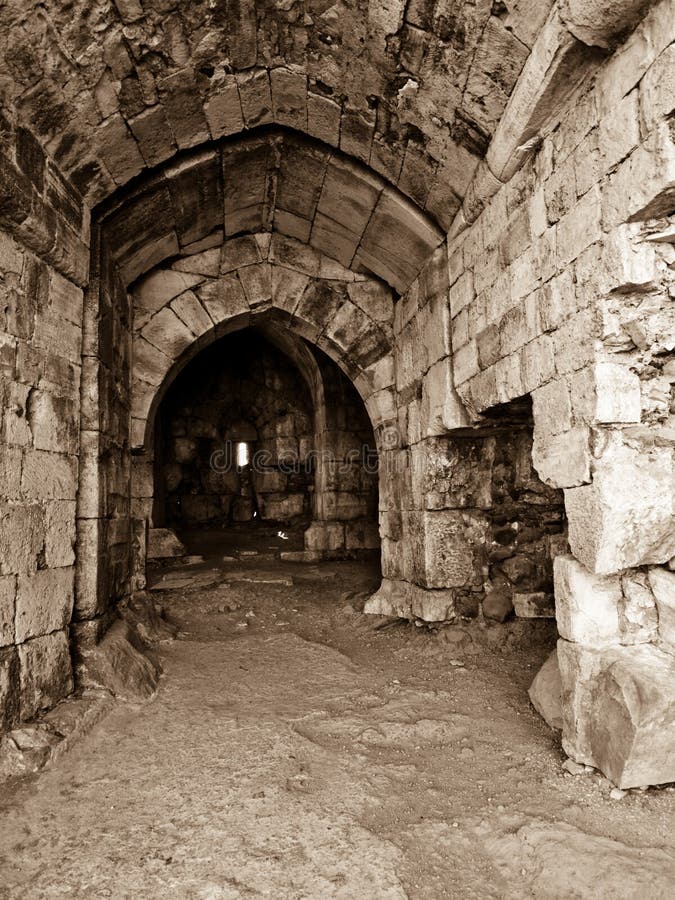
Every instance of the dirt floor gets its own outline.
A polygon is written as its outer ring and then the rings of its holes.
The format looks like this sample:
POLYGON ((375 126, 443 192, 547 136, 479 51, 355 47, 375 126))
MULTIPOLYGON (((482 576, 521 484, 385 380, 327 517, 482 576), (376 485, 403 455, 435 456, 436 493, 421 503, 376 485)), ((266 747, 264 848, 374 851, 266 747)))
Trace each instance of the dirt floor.
POLYGON ((554 642, 550 625, 517 622, 505 626, 474 623, 437 631, 363 616, 363 600, 377 583, 376 569, 363 563, 290 564, 244 552, 235 562, 179 564, 154 574, 167 614, 181 627, 178 641, 160 647, 165 673, 156 699, 141 707, 121 705, 55 767, 13 788, 0 802, 0 897, 229 898, 417 898, 671 898, 675 881, 673 787, 629 792, 620 800, 610 799, 611 784, 597 773, 569 776, 556 737, 529 707, 526 688, 554 642))

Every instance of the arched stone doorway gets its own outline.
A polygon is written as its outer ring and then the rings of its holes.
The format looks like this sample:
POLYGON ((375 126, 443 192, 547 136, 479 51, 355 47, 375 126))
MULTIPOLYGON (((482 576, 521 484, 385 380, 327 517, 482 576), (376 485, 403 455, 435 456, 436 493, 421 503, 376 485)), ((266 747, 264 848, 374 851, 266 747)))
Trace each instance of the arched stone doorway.
MULTIPOLYGON (((203 548, 225 555, 244 545, 283 550, 282 558, 311 561, 368 555, 379 549, 377 522, 377 456, 373 431, 362 401, 344 374, 325 354, 270 321, 220 337, 190 360, 165 390, 154 410, 152 437, 143 454, 135 457, 134 463, 152 482, 152 510, 147 503, 148 519, 134 522, 140 536, 149 533, 149 556, 162 555, 162 546, 152 547, 156 537, 166 540, 165 528, 173 529, 196 552, 203 548)), ((142 563, 139 559, 138 583, 142 583, 142 563)))

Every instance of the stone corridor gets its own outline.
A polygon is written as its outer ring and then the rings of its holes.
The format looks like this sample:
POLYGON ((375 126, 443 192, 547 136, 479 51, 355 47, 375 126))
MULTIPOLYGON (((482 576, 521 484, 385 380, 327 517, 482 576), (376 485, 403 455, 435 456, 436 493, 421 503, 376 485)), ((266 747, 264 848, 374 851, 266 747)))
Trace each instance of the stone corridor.
POLYGON ((452 627, 435 632, 361 613, 367 590, 377 585, 377 570, 363 562, 308 565, 253 560, 219 565, 181 563, 158 571, 152 580, 183 579, 183 588, 153 592, 180 628, 179 640, 159 645, 165 673, 156 698, 142 707, 120 706, 51 768, 0 800, 0 896, 5 897, 82 897, 335 898, 435 900, 439 898, 568 898, 572 878, 575 898, 670 898, 675 871, 672 814, 673 789, 628 793, 620 802, 611 798, 612 785, 598 773, 569 774, 552 733, 527 704, 530 678, 555 639, 550 624, 534 634, 518 624, 452 627))
POLYGON ((135 878, 150 894, 308 896, 442 896, 584 896, 659 895, 669 847, 665 809, 675 768, 675 0, 1 0, 0 5, 0 797, 10 829, 1 824, 7 891, 21 893, 134 894, 135 878), (98 831, 108 854, 96 865, 90 834, 98 831), (160 594, 182 635, 160 615, 160 594))

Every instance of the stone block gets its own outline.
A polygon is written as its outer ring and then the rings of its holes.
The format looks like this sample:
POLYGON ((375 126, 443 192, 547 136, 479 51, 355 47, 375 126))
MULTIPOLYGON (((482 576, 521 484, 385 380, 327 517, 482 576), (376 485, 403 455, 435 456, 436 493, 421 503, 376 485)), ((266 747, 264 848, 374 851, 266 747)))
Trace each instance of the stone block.
POLYGON ((675 45, 670 45, 652 64, 641 81, 639 87, 641 120, 647 133, 657 126, 660 120, 670 115, 675 107, 675 45))
POLYGON ((594 370, 596 395, 595 418, 596 422, 605 424, 618 423, 635 423, 640 421, 641 415, 641 388, 639 376, 624 365, 603 362, 595 365, 594 370))
POLYGON ((354 163, 347 160, 331 159, 327 169, 323 186, 317 209, 317 212, 345 228, 357 238, 361 236, 371 216, 381 189, 381 181, 354 163))
POLYGON ((196 252, 173 263, 172 268, 173 270, 212 278, 216 278, 219 273, 221 251, 219 246, 207 248, 200 252, 196 252))
POLYGON ((174 360, 194 342, 195 338, 192 332, 170 308, 163 308, 151 318, 142 330, 141 334, 148 342, 174 360))
POLYGON ((30 573, 36 570, 45 539, 45 528, 43 512, 40 505, 27 503, 23 505, 0 504, 0 574, 30 573))
POLYGON ((103 160, 115 183, 119 185, 125 184, 132 178, 139 174, 145 167, 145 161, 141 154, 137 143, 120 114, 116 113, 99 126, 93 136, 94 142, 99 148, 103 160))
POLYGON ((411 606, 409 618, 414 618, 431 623, 445 623, 454 621, 458 615, 458 609, 454 590, 450 589, 430 590, 414 584, 410 587, 411 606))
POLYGON ((559 730, 563 729, 562 706, 562 685, 557 650, 554 649, 543 664, 529 688, 528 695, 533 706, 552 729, 559 730))
POLYGON ((178 557, 185 555, 185 548, 172 529, 164 528, 150 528, 148 531, 147 546, 147 559, 161 559, 178 557))
POLYGON ((534 391, 532 395, 534 420, 537 431, 550 436, 561 434, 571 429, 572 425, 572 408, 569 390, 566 380, 559 379, 550 382, 534 391))
POLYGON ((647 435, 625 440, 620 432, 612 432, 598 442, 598 450, 593 460, 593 484, 566 489, 565 502, 569 523, 569 540, 573 554, 590 570, 600 574, 609 574, 640 565, 663 563, 675 554, 675 531, 673 523, 672 447, 653 444, 647 435))
POLYGON ((307 76, 301 69, 295 70, 284 67, 276 67, 270 70, 270 78, 274 117, 276 123, 289 126, 305 132, 307 126, 307 76))
POLYGON ((307 118, 308 133, 332 146, 337 146, 339 142, 340 128, 341 108, 339 104, 329 98, 310 92, 307 96, 307 118))
POLYGON ((553 595, 545 592, 518 592, 513 594, 513 604, 516 616, 520 618, 550 618, 552 619, 556 617, 555 604, 553 595))
POLYGON ((45 565, 49 568, 73 566, 75 559, 75 551, 76 529, 75 521, 76 509, 75 501, 53 501, 46 504, 45 511, 45 534, 44 557, 45 565))
MULTIPOLYGON (((15 609, 16 587, 17 579, 15 575, 8 575, 6 576, 0 576, 0 648, 15 644, 15 609)), ((3 705, 0 702, 0 710, 3 705)))
POLYGON ((629 571, 620 577, 623 597, 619 605, 619 616, 622 644, 646 643, 655 640, 657 633, 658 617, 656 603, 646 573, 639 571, 633 572, 629 571))
POLYGON ((412 619, 412 585, 406 581, 384 578, 377 592, 368 599, 364 606, 364 613, 374 615, 398 617, 412 619))
POLYGON ((64 453, 76 453, 78 448, 78 408, 74 401, 56 397, 49 393, 35 389, 31 392, 27 402, 26 417, 33 436, 33 446, 38 450, 46 450, 64 453))
POLYGON ((189 329, 196 339, 212 329, 214 324, 208 313, 204 308, 195 294, 191 291, 187 291, 172 301, 170 307, 174 312, 189 329))
POLYGON ((675 647, 675 573, 663 568, 649 568, 649 582, 654 595, 658 612, 658 637, 671 647, 675 647))
POLYGON ((566 640, 594 647, 601 647, 619 643, 621 638, 619 616, 619 608, 623 598, 620 579, 616 577, 601 577, 590 572, 571 556, 557 556, 554 562, 554 576, 556 619, 560 636, 566 640))
POLYGON ((480 368, 476 340, 472 340, 463 346, 456 349, 453 357, 454 379, 456 385, 461 385, 479 372, 480 368))
POLYGON ((305 495, 301 494, 284 493, 286 494, 266 494, 261 496, 261 506, 260 515, 265 520, 277 522, 286 522, 303 515, 305 495))
POLYGON ((591 457, 588 428, 579 427, 558 434, 552 435, 545 432, 539 426, 539 420, 535 418, 534 440, 532 451, 532 462, 539 476, 544 483, 557 488, 568 488, 586 484, 591 480, 591 457))
POLYGON ((596 185, 580 199, 570 212, 563 217, 558 224, 556 235, 556 257, 559 268, 564 268, 580 255, 583 250, 601 237, 601 197, 599 189, 596 185))
POLYGON ((262 263, 248 266, 238 269, 238 275, 247 300, 251 308, 263 306, 271 301, 272 294, 271 267, 269 263, 262 263))
POLYGON ((416 579, 421 586, 428 588, 467 588, 480 585, 483 580, 481 555, 488 539, 488 525, 484 517, 457 510, 424 511, 418 517, 419 539, 416 563, 416 579))
POLYGON ((344 540, 345 528, 343 522, 324 522, 318 521, 311 524, 304 534, 304 541, 305 549, 311 551, 336 551, 344 548, 344 540))
POLYGON ((601 119, 599 127, 599 146, 603 171, 606 172, 628 156, 640 141, 640 134, 638 108, 638 90, 633 90, 620 100, 612 109, 610 113, 601 119))
POLYGON ((261 125, 270 123, 273 119, 273 108, 269 77, 266 69, 256 69, 241 73, 237 73, 236 77, 243 116, 247 128, 252 128, 261 125))
POLYGON ((280 471, 275 469, 256 471, 254 477, 255 489, 257 493, 263 494, 268 493, 282 492, 286 490, 287 482, 287 475, 280 471))
POLYGON ((13 646, 0 649, 0 733, 15 724, 19 717, 19 659, 17 649, 13 646))
POLYGON ((73 606, 74 569, 70 567, 42 570, 30 575, 22 575, 18 577, 16 604, 16 641, 21 642, 62 629, 70 623, 73 606))
POLYGON ((378 550, 380 545, 379 532, 379 528, 376 522, 365 520, 366 521, 347 522, 345 526, 345 545, 347 550, 378 550))
POLYGON ((562 685, 563 731, 563 749, 573 760, 597 767, 621 789, 672 782, 675 778, 675 757, 672 752, 675 741, 675 658, 652 645, 644 644, 628 647, 591 648, 561 640, 557 643, 562 685))
POLYGON ((168 119, 171 130, 180 150, 196 146, 210 140, 210 135, 193 71, 187 67, 159 79, 158 84, 161 100, 168 119))
POLYGON ((369 162, 375 124, 375 114, 369 110, 361 112, 355 109, 344 108, 341 119, 340 148, 346 154, 357 158, 365 163, 369 162))
POLYGON ((455 389, 452 360, 449 358, 441 360, 433 365, 426 374, 422 383, 422 406, 420 412, 420 426, 424 437, 445 434, 455 428, 463 428, 469 424, 469 417, 455 389))
POLYGON ((249 312, 249 305, 241 283, 236 274, 225 274, 215 281, 207 283, 197 290, 198 295, 212 320, 216 324, 225 323, 237 316, 249 312))
POLYGON ((20 678, 19 693, 20 716, 22 720, 30 719, 41 710, 50 708, 73 691, 73 677, 71 659, 66 631, 62 630, 30 640, 18 646, 20 678))
POLYGON ((165 269, 159 269, 152 272, 140 281, 133 291, 135 311, 141 314, 151 315, 170 303, 172 299, 201 283, 204 279, 201 275, 187 272, 165 269))
POLYGON ((244 126, 244 120, 236 82, 232 76, 226 77, 226 81, 218 85, 217 90, 211 93, 205 105, 205 112, 210 131, 214 140, 232 134, 242 131, 244 126))
POLYGON ((137 141, 141 153, 148 166, 154 166, 160 164, 170 158, 178 149, 168 123, 163 105, 158 104, 144 110, 136 116, 128 120, 128 125, 137 141))
POLYGON ((293 269, 275 265, 272 269, 272 305, 277 308, 291 313, 295 311, 309 281, 308 276, 293 269))

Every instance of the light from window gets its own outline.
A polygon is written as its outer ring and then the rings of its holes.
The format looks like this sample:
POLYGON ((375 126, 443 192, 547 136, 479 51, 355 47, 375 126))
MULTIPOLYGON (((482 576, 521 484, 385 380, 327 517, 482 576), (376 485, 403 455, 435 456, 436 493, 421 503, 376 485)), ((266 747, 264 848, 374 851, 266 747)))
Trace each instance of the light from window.
POLYGON ((237 467, 242 468, 249 464, 249 445, 245 442, 239 442, 236 446, 237 467))

